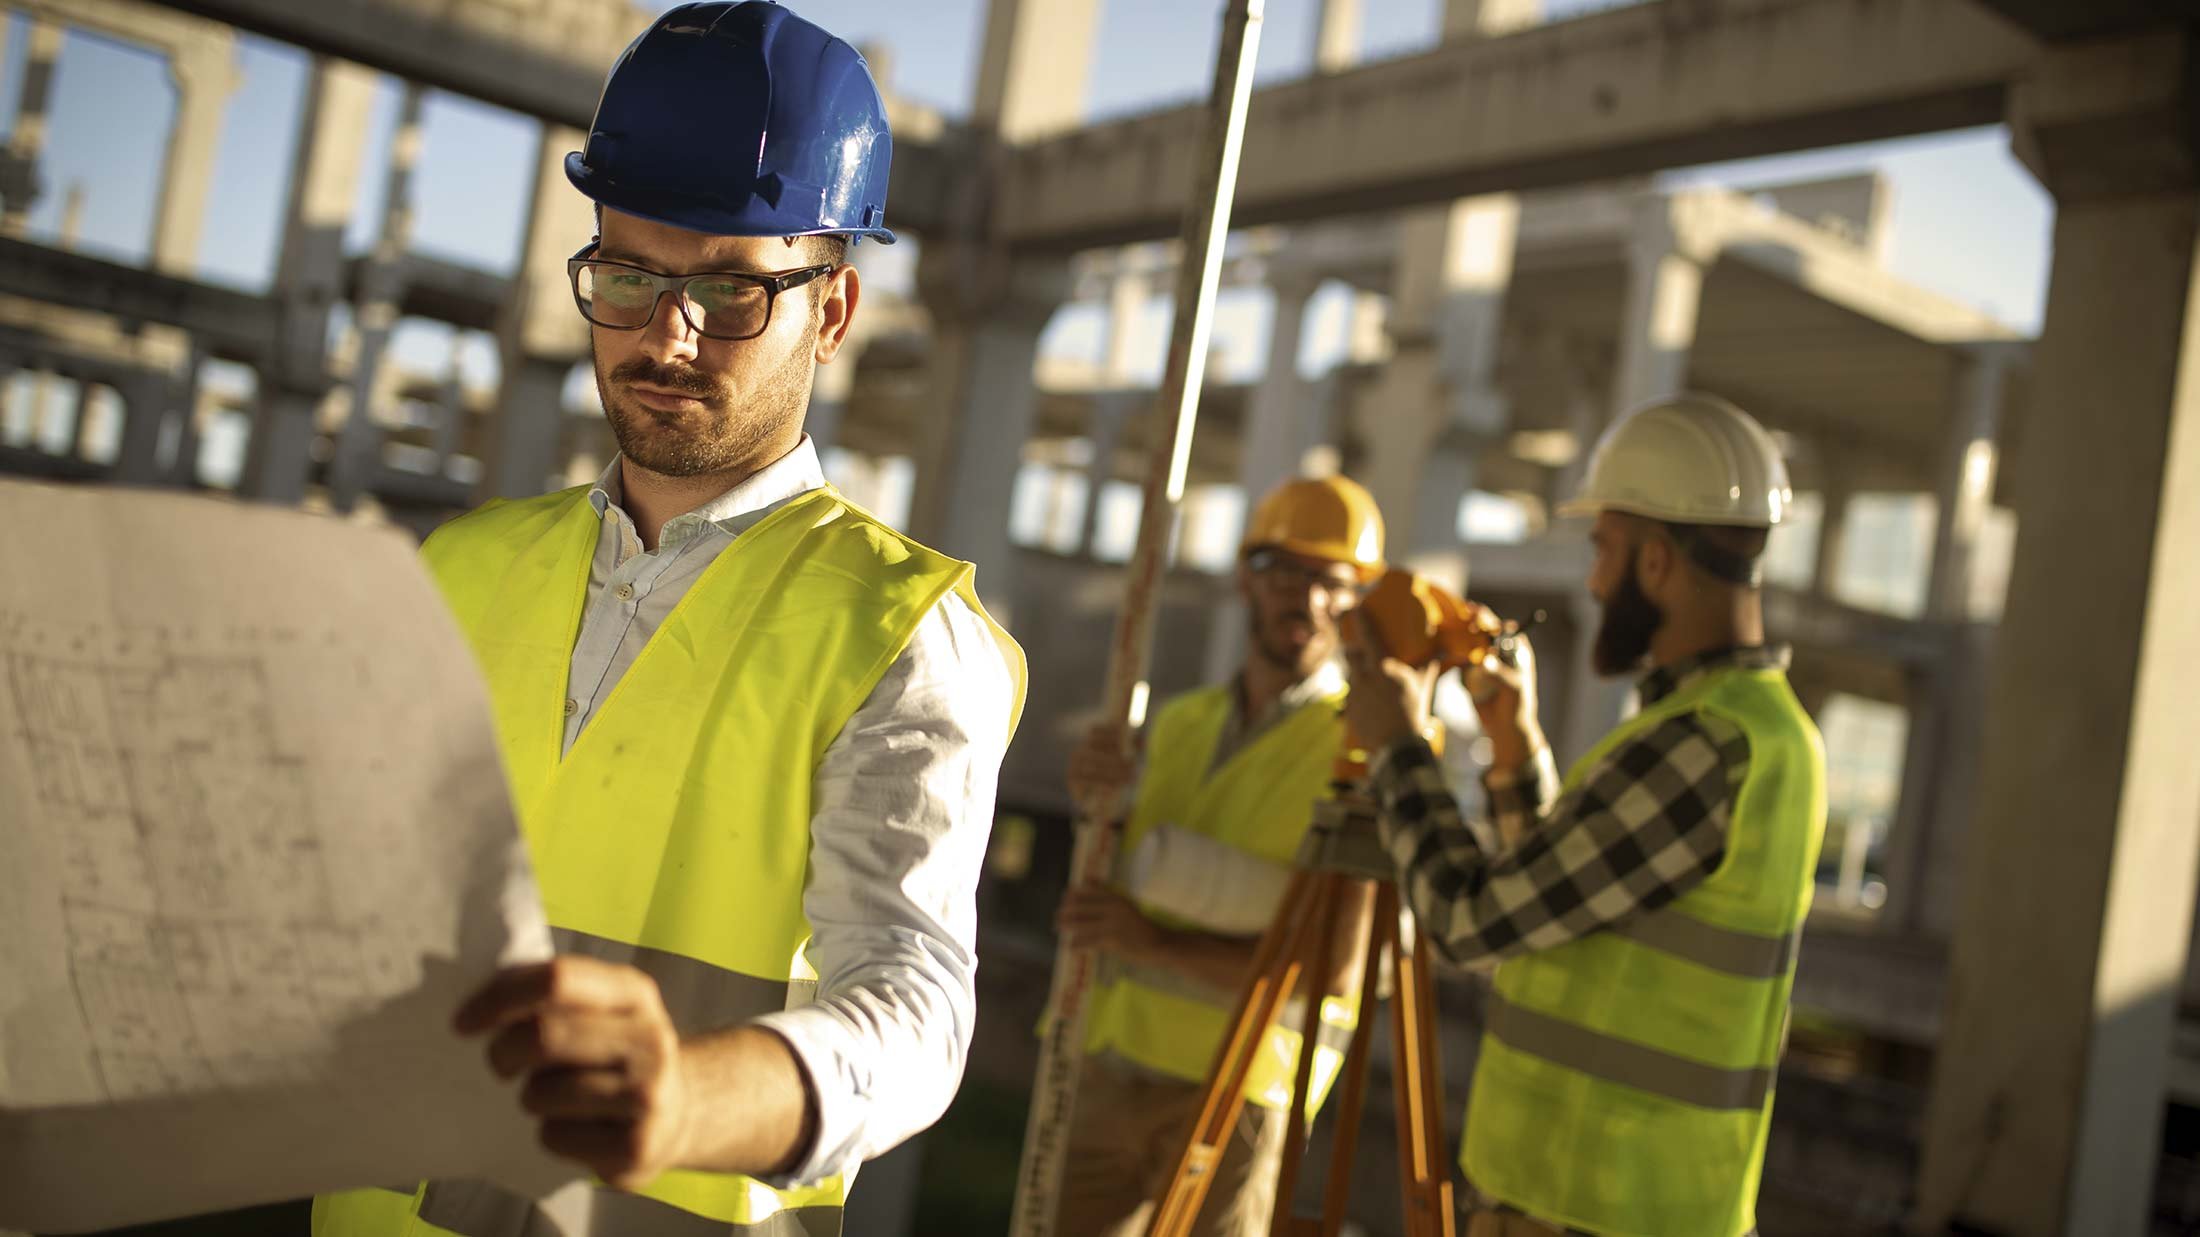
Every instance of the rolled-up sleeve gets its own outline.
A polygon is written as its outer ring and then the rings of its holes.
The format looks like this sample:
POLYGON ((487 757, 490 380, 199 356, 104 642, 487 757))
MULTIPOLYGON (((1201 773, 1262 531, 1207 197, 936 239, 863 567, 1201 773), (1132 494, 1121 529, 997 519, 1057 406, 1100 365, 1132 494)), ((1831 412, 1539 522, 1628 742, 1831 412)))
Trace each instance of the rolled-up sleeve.
POLYGON ((990 835, 998 774, 1013 723, 1015 675, 990 626, 959 596, 951 594, 920 622, 909 644, 827 750, 814 785, 810 875, 803 906, 814 932, 808 955, 820 978, 816 1002, 757 1020, 784 1038, 805 1070, 816 1102, 815 1139, 790 1174, 768 1183, 780 1187, 842 1173, 890 1149, 938 1120, 959 1087, 974 1024, 975 895, 990 835))

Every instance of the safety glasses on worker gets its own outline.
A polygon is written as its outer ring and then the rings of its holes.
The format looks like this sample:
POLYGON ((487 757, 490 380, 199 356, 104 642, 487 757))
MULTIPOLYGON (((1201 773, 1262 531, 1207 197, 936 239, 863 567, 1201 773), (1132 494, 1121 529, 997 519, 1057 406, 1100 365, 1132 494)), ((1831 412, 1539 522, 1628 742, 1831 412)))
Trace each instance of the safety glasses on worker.
POLYGON ((1348 564, 1320 564, 1271 547, 1255 548, 1245 555, 1244 563, 1259 584, 1283 588, 1302 594, 1310 589, 1318 589, 1327 595, 1333 604, 1355 604, 1365 591, 1357 572, 1348 564))
POLYGON ((618 330, 640 330, 648 326, 662 297, 670 293, 687 324, 700 336, 723 341, 751 340, 766 331, 777 296, 837 270, 835 262, 780 273, 712 272, 674 276, 660 274, 628 263, 591 257, 597 247, 594 241, 569 258, 568 270, 577 306, 584 317, 595 325, 618 330))

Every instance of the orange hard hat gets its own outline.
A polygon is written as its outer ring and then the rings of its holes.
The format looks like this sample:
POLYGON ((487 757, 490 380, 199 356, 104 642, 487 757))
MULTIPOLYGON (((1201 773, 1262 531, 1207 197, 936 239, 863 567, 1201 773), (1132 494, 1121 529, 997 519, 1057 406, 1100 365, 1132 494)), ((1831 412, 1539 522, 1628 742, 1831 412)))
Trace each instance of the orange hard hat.
POLYGON ((1241 542, 1241 553, 1268 546, 1309 558, 1349 564, 1357 568, 1364 582, 1373 580, 1384 571, 1384 527, 1378 505, 1366 489, 1346 477, 1288 479, 1267 494, 1254 509, 1241 542))

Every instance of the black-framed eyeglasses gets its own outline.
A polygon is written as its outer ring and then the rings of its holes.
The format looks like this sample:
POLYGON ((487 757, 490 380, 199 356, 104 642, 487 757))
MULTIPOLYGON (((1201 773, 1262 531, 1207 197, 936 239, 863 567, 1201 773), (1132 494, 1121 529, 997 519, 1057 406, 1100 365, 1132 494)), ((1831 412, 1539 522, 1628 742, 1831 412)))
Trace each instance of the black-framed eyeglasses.
POLYGON ((1356 573, 1349 568, 1318 568, 1301 559, 1272 547, 1261 547, 1248 552, 1243 560, 1247 568, 1260 580, 1300 592, 1313 588, 1321 588, 1333 601, 1356 600, 1367 590, 1356 573))
POLYGON ((660 274, 629 263, 591 257, 598 246, 593 241, 568 259, 569 276, 578 309, 589 322, 610 329, 632 331, 647 328, 661 299, 669 293, 689 327, 701 336, 725 342, 756 338, 768 328, 774 303, 780 294, 838 270, 835 262, 780 273, 711 272, 674 276, 660 274))

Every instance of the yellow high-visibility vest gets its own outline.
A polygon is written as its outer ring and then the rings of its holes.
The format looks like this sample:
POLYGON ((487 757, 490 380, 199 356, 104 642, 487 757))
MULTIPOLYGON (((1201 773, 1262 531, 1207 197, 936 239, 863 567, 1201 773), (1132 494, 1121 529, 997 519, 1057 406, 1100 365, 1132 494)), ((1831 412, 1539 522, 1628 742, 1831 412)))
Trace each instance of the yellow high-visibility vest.
POLYGON ((1700 711, 1737 725, 1750 745, 1747 775, 1736 792, 1720 867, 1709 879, 1671 904, 1552 950, 1507 961, 1498 968, 1468 1110, 1461 1164, 1476 1189, 1542 1220, 1612 1237, 1731 1237, 1751 1230, 1799 938, 1810 905, 1826 810, 1822 741, 1779 670, 1714 670, 1621 725, 1572 769, 1567 786, 1576 786, 1607 752, 1677 715, 1700 711))
MULTIPOLYGON (((1208 835, 1257 857, 1292 864, 1317 802, 1329 793, 1333 764, 1346 736, 1339 713, 1342 691, 1308 702, 1212 768, 1221 731, 1232 709, 1234 686, 1218 684, 1170 700, 1154 717, 1146 745, 1147 763, 1121 844, 1126 855, 1150 831, 1166 823, 1208 835)), ((1116 1055, 1169 1077, 1204 1082, 1229 1021, 1235 991, 1215 991, 1159 969, 1125 963, 1095 991, 1087 1026, 1086 1052, 1116 1055)), ((1279 1019, 1262 1044, 1245 1086, 1247 1100, 1278 1110, 1289 1105, 1301 1038, 1296 1017, 1279 1019)), ((1339 1069, 1357 1017, 1357 1003, 1325 997, 1308 1102, 1309 1115, 1318 1108, 1339 1069)), ((1172 928, 1202 928, 1144 906, 1148 916, 1172 928)))
MULTIPOLYGON (((631 964, 652 974, 682 1035, 714 1030, 810 1000, 817 978, 804 953, 812 932, 801 907, 809 856, 812 780, 826 749, 907 644, 918 622, 951 591, 984 616, 970 583, 972 568, 909 541, 826 487, 790 501, 745 532, 707 567, 561 760, 568 665, 581 618, 600 521, 581 488, 522 501, 493 503, 436 531, 423 554, 485 671, 510 787, 558 949, 631 964)), ((599 1188, 595 1213, 621 1233, 837 1234, 846 1187, 841 1178, 781 1191, 742 1175, 673 1171, 633 1195, 599 1188)), ((315 1237, 515 1233, 529 1203, 484 1183, 430 1181, 411 1194, 362 1189, 315 1200, 315 1237)), ((995 624, 992 629, 1015 679, 1020 713, 1025 669, 1018 646, 995 624)))

